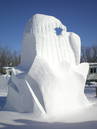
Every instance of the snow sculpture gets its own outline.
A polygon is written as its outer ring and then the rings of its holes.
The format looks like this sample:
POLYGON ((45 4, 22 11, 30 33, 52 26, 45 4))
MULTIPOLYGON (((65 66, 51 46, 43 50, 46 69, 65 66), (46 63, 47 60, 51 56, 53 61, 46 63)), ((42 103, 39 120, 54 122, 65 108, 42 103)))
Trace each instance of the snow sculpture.
POLYGON ((27 25, 25 30, 22 51, 21 65, 13 70, 13 74, 10 83, 8 97, 5 109, 9 110, 13 110, 21 112, 33 112, 33 114, 44 114, 48 116, 54 116, 56 117, 63 116, 67 115, 88 105, 89 103, 84 93, 84 88, 87 75, 88 71, 88 67, 89 67, 87 63, 80 63, 80 37, 74 33, 70 32, 67 32, 66 27, 57 19, 51 16, 44 15, 40 14, 35 14, 29 21, 27 25), (59 33, 59 29, 61 30, 59 33))

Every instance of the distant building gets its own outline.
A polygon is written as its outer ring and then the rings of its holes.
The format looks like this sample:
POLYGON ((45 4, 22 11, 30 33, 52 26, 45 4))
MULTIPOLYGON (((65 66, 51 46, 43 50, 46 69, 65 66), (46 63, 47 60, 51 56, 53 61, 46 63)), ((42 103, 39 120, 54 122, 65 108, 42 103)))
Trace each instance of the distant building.
POLYGON ((89 63, 89 71, 87 79, 87 81, 93 81, 97 82, 97 63, 89 63))

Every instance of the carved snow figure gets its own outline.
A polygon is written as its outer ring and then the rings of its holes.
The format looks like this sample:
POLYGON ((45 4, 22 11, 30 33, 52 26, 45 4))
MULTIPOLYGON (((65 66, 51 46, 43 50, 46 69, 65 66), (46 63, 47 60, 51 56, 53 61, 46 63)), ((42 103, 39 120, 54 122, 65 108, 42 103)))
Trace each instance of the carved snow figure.
POLYGON ((88 67, 89 67, 87 63, 80 63, 80 50, 81 46, 80 41, 80 37, 74 33, 70 32, 67 32, 66 27, 57 19, 51 16, 36 14, 29 21, 27 25, 25 30, 23 43, 21 61, 21 65, 15 69, 13 70, 13 74, 10 83, 7 101, 5 108, 5 109, 10 110, 12 110, 20 112, 32 112, 37 115, 41 114, 45 114, 48 116, 56 116, 54 117, 64 116, 72 113, 73 112, 81 109, 88 105, 89 103, 84 93, 84 88, 87 75, 88 71, 88 67))

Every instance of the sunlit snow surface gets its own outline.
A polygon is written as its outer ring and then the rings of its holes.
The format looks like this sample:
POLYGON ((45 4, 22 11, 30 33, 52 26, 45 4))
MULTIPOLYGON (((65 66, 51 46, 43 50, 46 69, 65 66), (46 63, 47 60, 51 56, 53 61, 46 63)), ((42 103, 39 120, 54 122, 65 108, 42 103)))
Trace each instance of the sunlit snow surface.
POLYGON ((95 98, 95 91, 96 90, 92 89, 89 88, 85 90, 85 92, 88 97, 88 99, 94 102, 95 102, 95 104, 91 106, 87 107, 89 108, 84 108, 84 110, 81 110, 75 114, 67 117, 68 118, 61 118, 61 121, 57 121, 56 119, 52 119, 48 120, 48 123, 46 119, 37 119, 37 117, 33 116, 33 113, 21 113, 5 111, 0 111, 0 128, 3 129, 97 129, 97 98, 95 98))
POLYGON ((9 86, 8 93, 7 102, 4 108, 4 110, 14 111, 27 113, 28 112, 33 114, 33 118, 35 115, 37 119, 40 117, 45 121, 53 120, 60 121, 64 118, 64 119, 77 113, 91 106, 91 103, 87 99, 84 92, 85 83, 88 71, 88 63, 80 63, 80 52, 81 46, 80 37, 76 34, 72 32, 68 32, 65 26, 57 19, 51 16, 44 15, 40 14, 36 14, 31 18, 26 26, 23 43, 22 44, 22 50, 21 63, 19 67, 13 69, 13 74, 10 81, 9 86), (55 32, 60 30, 57 28, 61 28, 61 32, 55 32))

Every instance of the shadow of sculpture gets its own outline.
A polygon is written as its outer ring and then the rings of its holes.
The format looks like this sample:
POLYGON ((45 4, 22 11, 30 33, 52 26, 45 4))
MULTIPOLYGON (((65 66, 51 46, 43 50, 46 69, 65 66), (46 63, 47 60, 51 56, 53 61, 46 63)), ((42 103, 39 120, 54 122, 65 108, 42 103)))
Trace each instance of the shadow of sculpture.
POLYGON ((21 119, 17 120, 15 120, 16 123, 20 123, 23 125, 13 125, 9 124, 1 123, 0 124, 1 125, 3 126, 2 129, 97 129, 97 121, 88 121, 90 122, 86 121, 88 122, 74 123, 46 123, 33 121, 21 119))

